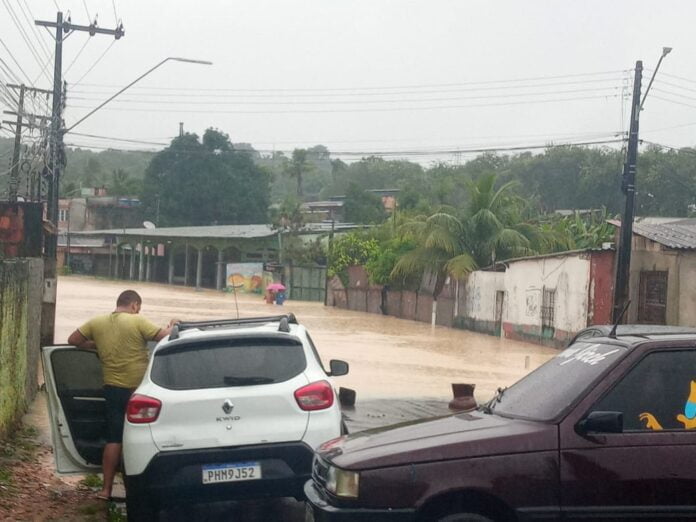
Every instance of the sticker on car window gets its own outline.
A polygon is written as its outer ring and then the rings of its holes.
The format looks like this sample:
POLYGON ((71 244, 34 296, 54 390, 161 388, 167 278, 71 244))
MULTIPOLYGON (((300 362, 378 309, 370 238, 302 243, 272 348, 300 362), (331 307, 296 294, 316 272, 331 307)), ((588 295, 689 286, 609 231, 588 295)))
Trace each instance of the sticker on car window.
MULTIPOLYGON (((676 415, 676 420, 682 424, 684 429, 692 429, 696 428, 696 381, 692 380, 690 384, 690 393, 685 404, 683 413, 676 415)), ((644 422, 646 429, 659 431, 664 429, 662 425, 653 413, 644 412, 639 415, 639 419, 644 422)))
POLYGON ((587 364, 593 366, 605 360, 610 356, 619 352, 619 349, 614 349, 607 351, 602 351, 603 347, 605 349, 607 347, 600 344, 593 344, 582 348, 573 346, 573 347, 568 348, 558 355, 557 357, 565 360, 559 364, 562 366, 570 363, 577 362, 587 364))

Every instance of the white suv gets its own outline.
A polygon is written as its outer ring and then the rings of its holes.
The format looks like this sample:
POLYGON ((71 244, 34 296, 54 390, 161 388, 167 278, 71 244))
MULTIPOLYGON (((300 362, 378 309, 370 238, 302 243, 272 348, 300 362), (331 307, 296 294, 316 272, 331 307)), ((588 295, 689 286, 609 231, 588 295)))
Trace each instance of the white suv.
MULTIPOLYGON (((145 377, 128 404, 123 442, 124 470, 129 520, 152 520, 164 503, 286 496, 303 497, 303 484, 310 478, 313 449, 344 431, 335 391, 327 377, 347 374, 348 366, 344 361, 330 360, 330 372, 325 371, 307 330, 291 314, 284 316, 189 323, 182 323, 154 348, 145 377)), ((56 465, 59 472, 81 472, 99 469, 105 424, 100 365, 95 352, 62 346, 43 348, 43 354, 56 465)))

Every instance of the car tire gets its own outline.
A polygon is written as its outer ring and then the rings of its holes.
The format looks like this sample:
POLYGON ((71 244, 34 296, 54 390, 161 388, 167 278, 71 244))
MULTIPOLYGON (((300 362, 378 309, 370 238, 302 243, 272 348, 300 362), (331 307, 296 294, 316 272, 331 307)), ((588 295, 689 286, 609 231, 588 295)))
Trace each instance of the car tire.
POLYGON ((458 513, 454 513, 448 514, 443 517, 437 519, 437 522, 494 522, 494 520, 488 517, 484 516, 480 514, 467 512, 462 512, 458 513))
POLYGON ((126 489, 126 509, 128 522, 151 522, 159 520, 159 507, 152 499, 148 497, 146 493, 140 490, 131 483, 130 485, 128 477, 124 475, 124 481, 126 489))

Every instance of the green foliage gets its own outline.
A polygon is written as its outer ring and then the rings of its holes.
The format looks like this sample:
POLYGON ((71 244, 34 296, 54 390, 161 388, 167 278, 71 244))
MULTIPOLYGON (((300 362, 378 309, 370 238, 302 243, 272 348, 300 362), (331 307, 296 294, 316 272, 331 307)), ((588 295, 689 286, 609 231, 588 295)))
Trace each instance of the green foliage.
MULTIPOLYGON (((398 260, 407 253, 415 249, 416 243, 412 240, 399 237, 397 237, 380 244, 376 253, 366 262, 365 266, 372 284, 395 284, 392 278, 392 273, 398 260)), ((411 286, 414 282, 410 280, 402 278, 400 282, 395 282, 400 286, 411 286)))
POLYGON ((377 240, 359 232, 352 232, 334 239, 332 244, 330 254, 330 263, 328 269, 328 275, 331 277, 337 274, 345 283, 347 278, 347 268, 351 266, 364 265, 379 253, 379 244, 377 240))
POLYGON ((355 183, 351 183, 348 188, 344 202, 344 219, 348 222, 362 224, 375 224, 383 222, 386 216, 381 197, 363 189, 355 183))
POLYGON ((269 174, 254 164, 251 153, 234 150, 228 136, 213 129, 207 129, 201 142, 195 134, 188 134, 175 138, 169 146, 154 157, 147 169, 143 185, 142 202, 148 218, 157 222, 158 226, 266 223, 268 218, 269 192, 269 174))
POLYGON ((103 487, 103 482, 102 478, 95 474, 87 474, 80 482, 84 487, 98 489, 103 487))
POLYGON ((573 216, 569 216, 547 222, 540 225, 540 229, 545 241, 545 251, 554 252, 594 248, 600 248, 604 242, 613 242, 616 231, 615 227, 607 222, 610 217, 605 208, 600 211, 593 212, 588 216, 581 216, 579 212, 575 212, 573 216))

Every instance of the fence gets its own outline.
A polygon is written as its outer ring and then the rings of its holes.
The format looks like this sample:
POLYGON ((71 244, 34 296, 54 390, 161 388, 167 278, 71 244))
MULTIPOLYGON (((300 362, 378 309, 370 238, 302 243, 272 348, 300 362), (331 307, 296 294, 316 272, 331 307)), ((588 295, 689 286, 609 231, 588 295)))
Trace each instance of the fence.
POLYGON ((324 302, 326 290, 326 267, 300 266, 285 266, 285 279, 288 292, 288 298, 293 300, 312 301, 324 302))

